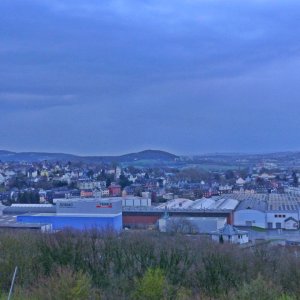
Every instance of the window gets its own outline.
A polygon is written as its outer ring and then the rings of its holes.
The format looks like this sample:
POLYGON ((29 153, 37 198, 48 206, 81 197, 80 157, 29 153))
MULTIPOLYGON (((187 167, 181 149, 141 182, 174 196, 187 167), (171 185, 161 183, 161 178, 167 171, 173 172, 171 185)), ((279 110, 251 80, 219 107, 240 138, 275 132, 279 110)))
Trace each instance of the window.
POLYGON ((279 215, 275 215, 275 218, 279 217, 277 216, 279 215))

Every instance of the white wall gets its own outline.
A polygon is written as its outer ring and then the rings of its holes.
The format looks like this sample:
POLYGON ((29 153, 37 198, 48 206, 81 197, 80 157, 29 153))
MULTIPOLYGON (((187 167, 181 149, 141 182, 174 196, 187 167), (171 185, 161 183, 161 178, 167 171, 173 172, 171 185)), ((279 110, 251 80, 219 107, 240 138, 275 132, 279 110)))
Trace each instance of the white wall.
POLYGON ((144 206, 151 206, 151 199, 143 198, 135 198, 137 197, 128 198, 124 197, 123 199, 122 197, 122 205, 125 206, 129 207, 134 206, 139 206, 137 207, 144 206))
POLYGON ((286 222, 285 223, 285 229, 288 230, 297 230, 298 228, 298 222, 293 221, 295 220, 290 220, 286 222))
MULTIPOLYGON (((285 229, 285 221, 287 218, 292 217, 297 220, 298 220, 298 213, 294 212, 267 212, 267 228, 269 228, 269 227, 268 223, 272 223, 272 228, 274 229, 278 228, 276 227, 276 223, 278 223, 280 224, 280 228, 285 229)), ((288 228, 286 228, 286 229, 290 229, 288 228)))
MULTIPOLYGON (((230 240, 229 241, 228 236, 224 235, 223 236, 224 243, 228 243, 241 244, 247 243, 249 242, 249 238, 247 234, 242 234, 244 235, 237 235, 231 236, 230 240)), ((219 235, 215 234, 217 235, 212 235, 212 240, 218 242, 219 242, 219 235)))
POLYGON ((234 212, 234 226, 247 226, 247 222, 251 222, 252 226, 260 227, 265 229, 267 225, 266 220, 266 216, 265 212, 260 211, 251 209, 246 209, 244 210, 238 210, 234 212))

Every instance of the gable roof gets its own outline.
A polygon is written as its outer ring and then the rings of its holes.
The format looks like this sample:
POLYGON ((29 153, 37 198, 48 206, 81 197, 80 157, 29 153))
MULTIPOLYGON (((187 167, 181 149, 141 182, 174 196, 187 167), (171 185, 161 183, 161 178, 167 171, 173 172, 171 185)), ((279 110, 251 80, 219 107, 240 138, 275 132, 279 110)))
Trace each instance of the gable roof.
POLYGON ((291 220, 298 223, 298 222, 295 218, 291 217, 288 218, 283 221, 286 222, 287 222, 291 220))
POLYGON ((214 234, 223 235, 228 236, 241 235, 249 233, 247 231, 243 231, 236 228, 229 224, 226 224, 225 226, 217 231, 211 233, 214 234))

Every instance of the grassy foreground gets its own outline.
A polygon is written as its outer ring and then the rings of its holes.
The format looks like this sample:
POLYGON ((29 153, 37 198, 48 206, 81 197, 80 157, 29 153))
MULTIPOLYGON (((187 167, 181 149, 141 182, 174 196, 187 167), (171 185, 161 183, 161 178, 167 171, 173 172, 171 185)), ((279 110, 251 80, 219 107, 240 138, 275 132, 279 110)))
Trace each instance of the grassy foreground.
POLYGON ((6 299, 15 265, 19 267, 13 299, 71 299, 213 299, 279 299, 283 300, 300 299, 300 256, 294 249, 267 245, 249 249, 243 249, 233 245, 220 245, 198 237, 187 237, 179 235, 166 235, 155 232, 126 232, 119 236, 113 234, 96 231, 79 232, 67 231, 54 234, 46 234, 22 231, 0 231, 0 299, 6 299))

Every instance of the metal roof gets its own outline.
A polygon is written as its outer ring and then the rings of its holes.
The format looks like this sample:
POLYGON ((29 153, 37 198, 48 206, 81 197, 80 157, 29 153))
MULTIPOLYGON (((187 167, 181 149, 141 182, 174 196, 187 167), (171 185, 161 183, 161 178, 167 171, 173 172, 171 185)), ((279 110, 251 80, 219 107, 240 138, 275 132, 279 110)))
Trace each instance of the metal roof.
POLYGON ((22 207, 31 208, 36 207, 40 208, 47 207, 53 207, 53 205, 51 204, 22 204, 18 203, 16 204, 12 204, 11 207, 19 207, 24 208, 22 207))
POLYGON ((229 224, 226 224, 224 227, 214 232, 211 233, 214 234, 229 236, 240 235, 248 234, 248 232, 247 231, 243 231, 236 228, 229 224))
POLYGON ((238 210, 247 209, 251 209, 263 211, 287 211, 285 212, 291 211, 295 212, 298 211, 300 202, 300 197, 295 195, 283 194, 276 194, 270 193, 272 194, 232 194, 232 197, 240 200, 241 202, 237 209, 238 210))

